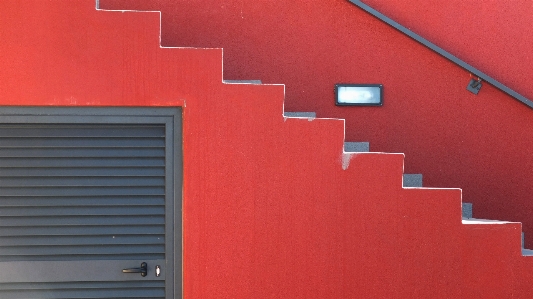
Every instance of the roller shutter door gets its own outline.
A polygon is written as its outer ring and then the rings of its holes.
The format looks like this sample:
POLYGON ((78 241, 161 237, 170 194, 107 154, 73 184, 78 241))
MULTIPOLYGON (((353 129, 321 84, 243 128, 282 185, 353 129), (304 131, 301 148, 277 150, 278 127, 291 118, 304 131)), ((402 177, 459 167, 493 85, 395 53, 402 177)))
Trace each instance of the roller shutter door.
POLYGON ((181 109, 106 108, 20 108, 8 108, 0 117, 0 298, 181 298, 181 109))

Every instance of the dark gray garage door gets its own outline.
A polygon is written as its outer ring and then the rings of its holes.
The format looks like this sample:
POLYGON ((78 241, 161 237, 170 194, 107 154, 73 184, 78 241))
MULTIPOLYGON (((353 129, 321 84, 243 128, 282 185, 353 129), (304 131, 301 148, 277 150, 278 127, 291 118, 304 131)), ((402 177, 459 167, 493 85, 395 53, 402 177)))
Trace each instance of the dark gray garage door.
POLYGON ((0 298, 181 298, 181 110, 176 108, 4 108, 0 115, 0 298))

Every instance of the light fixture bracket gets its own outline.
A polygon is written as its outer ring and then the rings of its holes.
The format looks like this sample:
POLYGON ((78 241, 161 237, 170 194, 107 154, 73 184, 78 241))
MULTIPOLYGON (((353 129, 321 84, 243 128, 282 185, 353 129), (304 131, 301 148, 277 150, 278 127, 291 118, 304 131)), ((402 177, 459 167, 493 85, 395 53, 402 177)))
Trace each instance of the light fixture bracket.
POLYGON ((477 80, 472 78, 467 86, 467 90, 471 92, 476 95, 478 94, 482 86, 482 81, 479 77, 477 80))

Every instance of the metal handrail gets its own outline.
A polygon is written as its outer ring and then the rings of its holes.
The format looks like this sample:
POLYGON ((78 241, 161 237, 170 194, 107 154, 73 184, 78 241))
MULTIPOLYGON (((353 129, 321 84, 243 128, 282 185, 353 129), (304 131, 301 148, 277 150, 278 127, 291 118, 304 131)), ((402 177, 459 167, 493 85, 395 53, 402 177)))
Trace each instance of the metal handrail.
POLYGON ((359 0, 348 0, 348 1, 374 16, 410 37, 430 49, 451 61, 457 65, 468 71, 472 74, 485 81, 507 94, 531 108, 533 108, 533 102, 527 98, 479 70, 453 55, 443 49, 417 34, 393 20, 359 0))

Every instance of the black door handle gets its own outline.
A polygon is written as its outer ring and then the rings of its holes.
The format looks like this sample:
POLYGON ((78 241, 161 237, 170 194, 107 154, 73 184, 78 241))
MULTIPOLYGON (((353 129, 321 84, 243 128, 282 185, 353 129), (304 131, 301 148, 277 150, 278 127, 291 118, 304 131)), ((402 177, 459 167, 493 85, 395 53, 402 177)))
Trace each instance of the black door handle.
POLYGON ((125 273, 140 273, 142 277, 145 277, 147 274, 147 264, 146 262, 142 262, 140 268, 133 268, 123 269, 122 272, 125 273))

